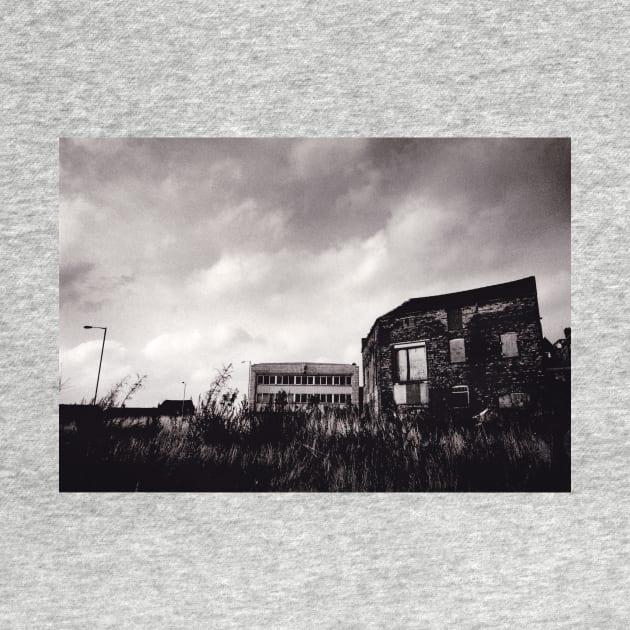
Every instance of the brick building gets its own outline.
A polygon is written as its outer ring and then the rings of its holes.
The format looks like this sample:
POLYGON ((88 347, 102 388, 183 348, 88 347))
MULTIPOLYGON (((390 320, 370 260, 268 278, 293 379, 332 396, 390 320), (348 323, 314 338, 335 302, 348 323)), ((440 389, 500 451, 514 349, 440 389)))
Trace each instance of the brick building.
POLYGON ((542 387, 544 352, 535 277, 528 277, 517 281, 449 294, 411 299, 376 319, 367 337, 362 340, 364 379, 364 404, 377 412, 395 407, 466 408, 477 411, 493 405, 501 407, 525 406, 537 401, 542 387))
POLYGON ((359 404, 359 367, 355 364, 317 363, 267 363, 251 364, 250 371, 248 396, 250 407, 259 410, 278 402, 278 394, 283 391, 286 395, 286 402, 290 407, 305 406, 316 401, 322 405, 338 406, 359 404))

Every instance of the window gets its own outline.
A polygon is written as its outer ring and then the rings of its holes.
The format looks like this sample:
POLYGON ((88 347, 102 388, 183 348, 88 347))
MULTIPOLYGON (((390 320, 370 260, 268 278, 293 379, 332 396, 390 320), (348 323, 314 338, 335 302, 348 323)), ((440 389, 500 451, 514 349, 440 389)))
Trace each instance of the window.
POLYGON ((450 355, 451 363, 461 363, 466 361, 465 343, 463 338, 457 338, 449 340, 450 350, 450 355))
POLYGON ((411 382, 409 383, 398 383, 394 384, 394 400, 397 405, 419 405, 424 406, 428 404, 428 382, 411 382))
POLYGON ((449 331, 457 330, 461 330, 463 328, 462 319, 462 312, 461 308, 452 308, 447 310, 447 322, 449 331))
POLYGON ((309 376, 307 377, 308 381, 308 385, 313 385, 314 383, 314 378, 313 376, 309 376))
POLYGON ((423 344, 414 345, 410 344, 402 344, 395 346, 398 371, 398 382, 403 382, 423 380, 427 380, 427 369, 426 346, 423 344))
POLYGON ((348 386, 350 386, 352 383, 352 377, 350 376, 346 376, 345 380, 345 384, 348 386))
POLYGON ((333 379, 333 384, 336 385, 340 385, 340 377, 338 376, 334 376, 333 379))
POLYGON ((519 356, 519 353, 517 339, 517 334, 514 332, 509 332, 501 335, 502 355, 504 357, 515 357, 519 356))
POLYGON ((263 375, 258 375, 257 378, 257 383, 259 384, 263 384, 264 379, 263 375))
POLYGON ((469 405, 469 387, 466 385, 453 386, 451 392, 451 405, 455 408, 467 408, 469 405))

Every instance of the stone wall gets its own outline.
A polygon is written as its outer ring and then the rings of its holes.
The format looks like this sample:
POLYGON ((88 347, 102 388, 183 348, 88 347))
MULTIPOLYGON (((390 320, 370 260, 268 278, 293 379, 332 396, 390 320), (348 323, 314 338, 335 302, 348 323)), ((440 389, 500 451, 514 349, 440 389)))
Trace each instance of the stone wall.
MULTIPOLYGON (((467 302, 453 308, 453 302, 440 307, 433 298, 428 309, 398 309, 379 318, 363 343, 363 358, 365 386, 365 402, 376 411, 394 406, 394 386, 397 380, 397 369, 394 345, 421 341, 425 344, 428 370, 429 407, 436 410, 451 406, 451 389, 457 385, 468 385, 470 394, 470 409, 480 410, 490 405, 513 406, 536 403, 539 397, 543 375, 543 340, 535 284, 525 285, 524 295, 515 295, 513 290, 506 296, 475 301, 473 291, 467 302), (503 356, 502 334, 515 333, 519 356, 503 356), (456 330, 449 330, 448 309, 460 308, 461 321, 454 317, 456 330), (375 367, 376 389, 367 382, 373 373, 371 366, 375 367), (451 351, 457 359, 463 359, 460 363, 451 361, 451 351), (455 339, 464 339, 454 343, 451 350, 451 342, 455 339)), ((505 347, 509 352, 511 337, 505 336, 505 347)))

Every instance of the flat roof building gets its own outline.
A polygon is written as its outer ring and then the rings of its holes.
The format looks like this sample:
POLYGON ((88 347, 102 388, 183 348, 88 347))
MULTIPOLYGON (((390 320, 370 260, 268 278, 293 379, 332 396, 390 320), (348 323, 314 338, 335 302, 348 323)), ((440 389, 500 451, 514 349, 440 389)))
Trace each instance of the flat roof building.
POLYGON ((248 398, 251 409, 260 410, 276 404, 281 401, 291 407, 297 407, 316 404, 324 406, 341 406, 348 405, 359 406, 359 366, 354 364, 297 362, 288 363, 264 363, 252 364, 250 368, 248 398))

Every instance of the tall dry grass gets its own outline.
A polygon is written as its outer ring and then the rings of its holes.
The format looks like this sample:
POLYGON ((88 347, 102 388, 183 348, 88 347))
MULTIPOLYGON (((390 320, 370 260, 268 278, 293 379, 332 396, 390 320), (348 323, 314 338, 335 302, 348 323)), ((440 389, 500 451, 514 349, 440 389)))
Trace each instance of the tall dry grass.
POLYGON ((163 419, 129 426, 115 422, 84 424, 80 430, 60 432, 60 485, 62 490, 160 491, 502 491, 569 490, 570 464, 559 434, 553 432, 554 419, 545 417, 530 418, 519 412, 496 416, 490 425, 478 426, 465 417, 435 417, 425 414, 360 415, 356 408, 323 408, 317 404, 304 409, 292 409, 285 405, 252 414, 236 390, 229 388, 229 366, 220 372, 199 405, 194 417, 163 419))
POLYGON ((362 418, 353 410, 315 410, 270 412, 234 418, 227 422, 197 418, 135 428, 108 427, 106 431, 70 432, 62 436, 61 457, 61 484, 63 490, 293 491, 420 491, 559 490, 560 481, 554 471, 554 444, 550 435, 540 435, 529 423, 487 427, 422 427, 416 421, 398 417, 389 420, 362 418))

